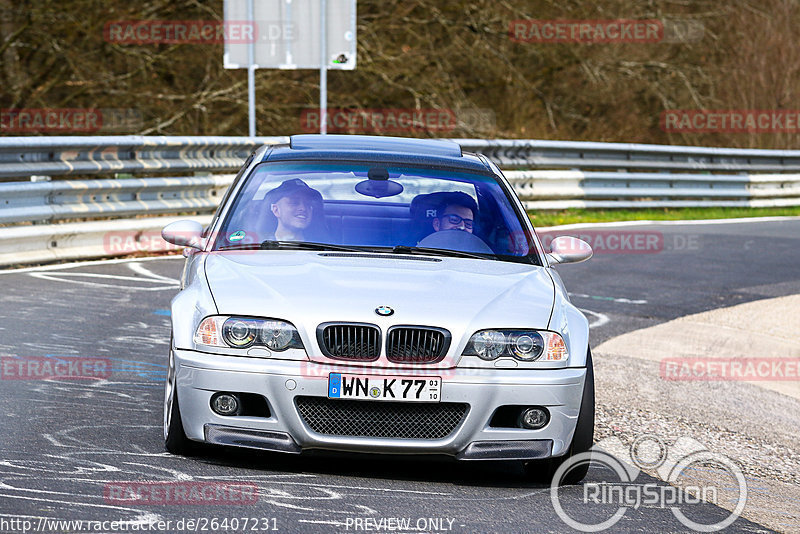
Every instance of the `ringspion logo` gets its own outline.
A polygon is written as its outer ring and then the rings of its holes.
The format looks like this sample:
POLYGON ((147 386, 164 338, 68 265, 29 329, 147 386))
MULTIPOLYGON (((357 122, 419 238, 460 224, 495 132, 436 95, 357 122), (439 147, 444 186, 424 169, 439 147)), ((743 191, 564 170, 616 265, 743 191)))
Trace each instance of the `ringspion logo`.
MULTIPOLYGON (((550 489, 551 501, 557 514, 565 524, 581 532, 601 532, 614 526, 622 519, 628 510, 642 507, 668 509, 683 526, 696 532, 715 532, 725 529, 737 520, 746 506, 748 489, 744 475, 738 464, 729 457, 713 451, 691 437, 680 437, 670 445, 659 436, 652 434, 638 435, 628 446, 617 435, 603 439, 586 452, 570 457, 555 472, 550 489), (581 507, 562 507, 561 482, 570 471, 592 463, 602 480, 585 482, 582 487, 583 498, 581 507), (734 507, 727 515, 697 518, 694 510, 708 503, 719 506, 723 502, 734 507), (660 484, 647 476, 638 479, 643 472, 660 479, 660 484), (702 478, 697 476, 698 471, 707 474, 702 478)), ((576 493, 569 487, 569 499, 574 499, 576 493)))

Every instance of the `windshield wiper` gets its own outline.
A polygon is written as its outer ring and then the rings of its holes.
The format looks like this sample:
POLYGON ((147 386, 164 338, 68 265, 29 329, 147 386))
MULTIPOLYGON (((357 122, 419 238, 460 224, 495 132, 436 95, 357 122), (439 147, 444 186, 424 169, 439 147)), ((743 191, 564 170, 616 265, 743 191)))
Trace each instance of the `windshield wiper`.
POLYGON ((365 252, 364 248, 337 245, 325 243, 298 241, 287 241, 265 240, 257 247, 263 250, 291 249, 310 250, 327 250, 353 252, 365 252))
POLYGON ((495 254, 488 254, 484 255, 480 254, 454 250, 411 246, 398 245, 391 248, 392 253, 407 254, 422 254, 451 257, 459 257, 481 259, 497 258, 495 254))
POLYGON ((490 259, 498 257, 492 253, 485 255, 454 250, 398 245, 387 250, 383 247, 366 247, 346 246, 315 242, 266 240, 259 244, 237 244, 221 247, 217 250, 292 250, 327 250, 349 252, 366 252, 385 251, 400 254, 413 254, 482 259, 490 259))
POLYGON ((216 249, 220 251, 235 250, 260 250, 261 247, 260 244, 254 243, 243 244, 239 243, 241 244, 236 244, 218 247, 220 248, 216 249))
POLYGON ((219 251, 236 250, 278 250, 280 249, 289 250, 293 249, 298 250, 327 250, 353 252, 366 252, 361 248, 343 246, 325 243, 297 241, 286 241, 266 240, 261 243, 236 244, 219 247, 219 251))

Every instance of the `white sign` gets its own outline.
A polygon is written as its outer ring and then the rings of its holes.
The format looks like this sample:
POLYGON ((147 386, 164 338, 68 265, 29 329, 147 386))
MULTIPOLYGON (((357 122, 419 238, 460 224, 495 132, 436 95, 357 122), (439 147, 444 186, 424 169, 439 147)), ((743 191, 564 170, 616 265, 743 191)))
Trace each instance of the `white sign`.
MULTIPOLYGON (((325 64, 328 69, 353 70, 356 65, 356 0, 329 0, 325 1, 327 18, 324 34, 328 37, 324 47, 326 58, 320 58, 322 47, 321 38, 322 33, 321 7, 324 3, 319 0, 253 0, 253 18, 248 17, 248 0, 224 0, 225 25, 252 28, 252 44, 255 68, 300 69, 320 69, 325 64)), ((224 67, 228 69, 249 68, 250 39, 226 39, 224 50, 224 67)))

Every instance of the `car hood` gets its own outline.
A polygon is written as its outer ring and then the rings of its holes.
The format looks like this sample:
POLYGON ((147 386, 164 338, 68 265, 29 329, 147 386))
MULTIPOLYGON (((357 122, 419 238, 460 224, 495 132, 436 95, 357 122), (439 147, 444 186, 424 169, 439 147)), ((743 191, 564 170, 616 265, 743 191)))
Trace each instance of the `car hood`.
POLYGON ((453 336, 452 351, 458 344, 464 345, 474 331, 484 328, 546 328, 553 309, 554 285, 548 273, 541 267, 507 262, 456 258, 304 251, 248 251, 239 253, 212 253, 207 257, 205 270, 210 289, 220 314, 277 318, 292 322, 298 329, 311 356, 320 355, 316 342, 316 327, 324 322, 357 322, 377 324, 384 330, 393 325, 422 325, 446 328, 453 336), (390 317, 378 316, 375 310, 378 306, 388 306, 395 311, 390 317))

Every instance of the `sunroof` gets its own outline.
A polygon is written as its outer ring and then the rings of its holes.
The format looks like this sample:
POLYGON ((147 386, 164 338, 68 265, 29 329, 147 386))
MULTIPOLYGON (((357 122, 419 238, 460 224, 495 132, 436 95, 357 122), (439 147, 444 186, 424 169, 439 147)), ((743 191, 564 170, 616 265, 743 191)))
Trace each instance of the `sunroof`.
POLYGON ((296 135, 291 137, 290 145, 293 150, 324 150, 351 151, 400 152, 424 155, 452 157, 462 157, 461 146, 452 141, 446 140, 422 139, 394 137, 342 135, 296 135))

